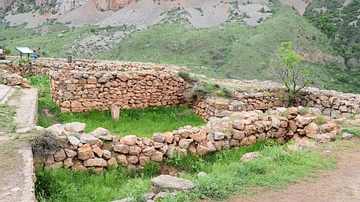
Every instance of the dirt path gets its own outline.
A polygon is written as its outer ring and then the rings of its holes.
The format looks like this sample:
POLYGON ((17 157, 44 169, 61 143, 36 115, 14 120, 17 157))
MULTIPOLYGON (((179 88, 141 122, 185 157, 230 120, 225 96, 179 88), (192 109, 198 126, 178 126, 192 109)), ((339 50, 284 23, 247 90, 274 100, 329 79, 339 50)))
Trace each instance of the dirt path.
POLYGON ((33 99, 37 100, 37 90, 35 93, 33 89, 22 89, 15 92, 6 102, 2 99, 6 96, 2 96, 0 101, 4 101, 0 107, 0 168, 0 202, 29 202, 34 201, 34 185, 32 155, 28 139, 31 134, 25 133, 15 133, 15 129, 21 129, 32 126, 34 118, 29 118, 30 115, 34 113, 36 103, 33 99), (17 122, 23 119, 23 121, 17 122))
POLYGON ((316 179, 313 179, 290 185, 286 188, 279 190, 274 190, 260 191, 252 194, 248 197, 238 197, 240 196, 233 197, 226 201, 236 202, 240 202, 244 201, 249 202, 326 202, 355 202, 360 201, 360 138, 354 138, 350 140, 343 140, 328 144, 323 146, 320 152, 325 152, 327 156, 338 156, 338 169, 330 170, 318 170, 316 179))

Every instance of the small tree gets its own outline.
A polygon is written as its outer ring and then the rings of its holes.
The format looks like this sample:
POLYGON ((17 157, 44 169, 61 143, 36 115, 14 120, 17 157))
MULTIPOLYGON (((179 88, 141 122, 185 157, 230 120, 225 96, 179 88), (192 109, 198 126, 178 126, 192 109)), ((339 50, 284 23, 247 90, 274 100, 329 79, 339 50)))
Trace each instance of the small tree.
POLYGON ((280 59, 271 59, 270 64, 270 74, 277 80, 284 83, 286 87, 288 94, 289 92, 290 101, 289 105, 291 106, 294 104, 295 100, 298 95, 299 91, 309 85, 311 81, 310 73, 307 68, 309 66, 300 64, 300 56, 292 48, 292 42, 282 42, 278 50, 279 56, 280 54, 280 59))

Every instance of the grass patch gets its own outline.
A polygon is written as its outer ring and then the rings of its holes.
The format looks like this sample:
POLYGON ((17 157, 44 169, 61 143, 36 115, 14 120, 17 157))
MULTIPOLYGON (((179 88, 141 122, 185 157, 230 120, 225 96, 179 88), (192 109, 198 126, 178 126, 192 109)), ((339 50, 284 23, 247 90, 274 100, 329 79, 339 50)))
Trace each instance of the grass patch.
POLYGON ((357 127, 346 127, 348 128, 343 128, 342 131, 345 132, 356 135, 358 137, 360 137, 360 129, 357 127))
MULTIPOLYGON (((266 188, 279 188, 284 187, 290 182, 298 182, 304 178, 311 178, 315 177, 315 169, 330 169, 335 168, 334 164, 337 162, 333 159, 329 159, 324 154, 311 152, 311 150, 293 151, 291 154, 284 151, 288 144, 281 145, 276 142, 267 140, 262 140, 248 147, 243 147, 236 149, 223 151, 206 155, 202 157, 199 155, 188 155, 187 157, 177 154, 166 162, 168 166, 175 166, 184 170, 178 176, 194 182, 196 186, 193 191, 176 195, 176 196, 171 195, 162 200, 171 202, 200 201, 200 199, 209 198, 215 200, 223 200, 235 194, 243 194, 254 186, 260 186, 266 188), (239 161, 242 155, 253 151, 258 151, 262 156, 245 164, 239 161), (206 172, 207 177, 198 177, 197 173, 201 171, 206 172)), ((36 193, 38 201, 74 201, 105 201, 118 200, 130 196, 134 196, 138 197, 142 194, 150 191, 150 187, 149 183, 150 177, 155 175, 156 166, 150 164, 150 171, 139 175, 129 174, 124 173, 122 169, 112 170, 97 176, 91 172, 76 172, 64 170, 46 170, 37 172, 36 193)))
POLYGON ((188 105, 184 106, 166 107, 161 106, 156 108, 147 108, 143 109, 139 108, 133 109, 123 109, 120 113, 120 120, 115 120, 111 118, 110 111, 102 111, 94 110, 87 113, 65 113, 56 115, 61 123, 70 122, 74 122, 76 121, 86 123, 86 127, 85 132, 90 132, 94 130, 98 127, 103 127, 109 130, 114 135, 120 135, 122 136, 132 134, 142 137, 152 137, 153 133, 160 132, 172 131, 186 125, 197 126, 204 125, 205 123, 201 118, 192 112, 188 105))
POLYGON ((99 175, 92 171, 87 172, 67 170, 68 169, 60 169, 52 170, 46 169, 43 171, 37 170, 36 174, 37 180, 35 184, 36 198, 39 202, 48 201, 58 202, 65 201, 72 201, 85 202, 89 201, 100 202, 111 201, 134 196, 139 199, 141 195, 150 191, 150 178, 154 176, 154 173, 147 173, 147 175, 143 177, 137 175, 133 173, 127 173, 121 169, 116 169, 110 170, 99 175))
POLYGON ((10 106, 6 104, 0 104, 0 127, 1 131, 0 134, 14 132, 16 131, 16 126, 13 122, 13 118, 16 112, 16 108, 12 106, 10 106))
POLYGON ((351 120, 356 120, 356 114, 349 114, 351 115, 347 115, 346 118, 346 119, 351 120))
POLYGON ((314 121, 317 125, 321 125, 327 123, 327 119, 326 121, 323 116, 317 116, 314 120, 314 121))
POLYGON ((120 120, 112 120, 110 111, 103 111, 95 110, 84 113, 61 113, 59 108, 51 99, 49 78, 42 76, 33 76, 29 78, 31 85, 39 89, 38 114, 38 125, 45 127, 48 127, 56 123, 82 122, 86 124, 85 132, 87 133, 92 131, 99 127, 107 128, 113 135, 118 135, 123 136, 133 134, 142 137, 152 137, 153 133, 160 132, 172 131, 186 125, 197 126, 204 125, 205 123, 201 118, 191 111, 188 105, 183 106, 167 107, 147 108, 143 109, 139 108, 135 109, 122 109, 120 113, 120 120), (43 112, 49 110, 54 116, 48 116, 43 112))

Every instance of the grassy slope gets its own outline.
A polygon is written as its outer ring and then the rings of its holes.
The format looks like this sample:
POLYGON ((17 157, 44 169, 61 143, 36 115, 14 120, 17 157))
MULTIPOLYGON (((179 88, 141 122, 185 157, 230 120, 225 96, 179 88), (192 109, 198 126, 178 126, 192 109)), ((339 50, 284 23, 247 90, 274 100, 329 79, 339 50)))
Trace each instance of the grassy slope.
MULTIPOLYGON (((127 36, 121 42, 112 44, 112 49, 99 51, 95 58, 99 59, 152 62, 160 64, 167 64, 186 65, 191 68, 193 72, 203 74, 209 77, 223 78, 228 77, 243 79, 252 79, 269 80, 267 69, 260 66, 260 62, 276 57, 276 51, 280 43, 284 41, 292 41, 295 49, 310 51, 317 48, 326 53, 331 55, 335 53, 330 45, 329 39, 305 20, 289 7, 277 4, 278 5, 269 5, 275 13, 260 25, 256 27, 249 27, 241 20, 231 23, 226 23, 220 26, 203 29, 196 29, 191 27, 176 24, 156 25, 142 32, 137 32, 127 36), (207 67, 207 69, 194 69, 198 66, 207 67), (224 63, 215 68, 216 63, 224 63), (314 35, 317 40, 312 40, 314 35)), ((59 24, 48 23, 51 33, 45 36, 40 36, 41 28, 29 29, 23 29, 23 27, 13 27, 8 29, 6 24, 1 26, 0 38, 7 38, 0 43, 8 47, 23 45, 33 48, 40 46, 47 57, 65 57, 70 46, 78 47, 78 43, 87 36, 94 34, 104 34, 103 29, 110 29, 112 33, 123 28, 107 28, 85 27, 75 29, 59 24), (62 30, 66 30, 63 37, 58 37, 62 30)), ((313 64, 310 68, 315 76, 314 85, 320 88, 324 88, 345 91, 347 83, 342 81, 337 83, 330 80, 337 79, 331 68, 313 64)), ((90 56, 82 54, 83 59, 90 56)), ((16 55, 17 51, 13 50, 12 54, 16 55)), ((357 89, 349 89, 355 91, 357 89)))
POLYGON ((276 11, 274 16, 268 19, 262 24, 254 28, 248 27, 241 22, 225 24, 223 27, 214 27, 200 30, 179 25, 174 24, 165 26, 157 25, 144 32, 136 33, 126 38, 119 44, 120 48, 99 54, 100 58, 105 59, 111 57, 119 60, 138 61, 151 61, 157 63, 170 63, 180 65, 187 65, 191 68, 201 65, 213 69, 210 71, 204 71, 203 73, 212 77, 218 77, 222 78, 226 77, 225 72, 228 71, 233 77, 244 79, 253 79, 258 78, 267 79, 267 71, 259 66, 259 62, 275 57, 275 53, 279 44, 283 41, 292 41, 297 49, 304 49, 311 50, 315 46, 326 53, 334 53, 328 45, 328 39, 320 32, 303 19, 294 11, 285 5, 275 8, 276 11), (218 68, 217 72, 213 71, 214 64, 219 60, 225 60, 224 65, 218 68), (218 51, 225 57, 218 59, 211 59, 218 51), (304 35, 296 34, 299 29, 304 30, 304 35), (317 36, 319 39, 315 41, 311 39, 313 35, 317 36), (226 47, 225 51, 219 51, 219 47, 226 47), (208 61, 207 65, 204 61, 208 61))

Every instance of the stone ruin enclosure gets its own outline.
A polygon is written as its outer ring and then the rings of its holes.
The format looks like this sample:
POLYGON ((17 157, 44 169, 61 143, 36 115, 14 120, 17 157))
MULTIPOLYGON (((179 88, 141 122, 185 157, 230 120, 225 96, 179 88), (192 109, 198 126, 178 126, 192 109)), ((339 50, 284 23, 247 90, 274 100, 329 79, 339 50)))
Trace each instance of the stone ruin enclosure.
MULTIPOLYGON (((133 135, 122 137, 113 136, 105 129, 100 128, 89 134, 82 133, 85 126, 74 127, 70 124, 52 126, 46 129, 57 135, 62 148, 52 154, 46 161, 46 166, 53 167, 67 167, 75 170, 93 168, 99 171, 111 165, 121 165, 131 169, 141 170, 149 161, 161 162, 164 157, 172 157, 174 150, 183 153, 207 153, 253 143, 259 138, 273 138, 283 141, 294 140, 302 138, 314 138, 319 142, 333 140, 339 131, 339 127, 333 121, 323 125, 316 125, 313 120, 320 114, 334 118, 338 118, 351 114, 359 114, 360 95, 348 94, 308 88, 302 92, 298 101, 298 108, 286 109, 288 102, 288 96, 283 88, 266 86, 253 91, 242 87, 246 86, 244 82, 239 81, 230 98, 203 96, 190 104, 195 113, 208 122, 206 126, 198 127, 185 126, 175 131, 154 134, 152 139, 146 138, 140 138, 133 135), (305 107, 310 107, 309 114, 304 115, 305 107), (269 113, 263 112, 277 108, 269 113)), ((186 94, 190 92, 194 84, 188 82, 178 76, 177 71, 187 71, 186 67, 167 66, 139 63, 133 63, 79 60, 69 64, 64 60, 35 60, 25 64, 14 62, 8 65, 6 69, 11 72, 26 75, 41 74, 50 76, 52 98, 61 108, 61 112, 82 112, 94 109, 109 110, 114 105, 123 108, 169 106, 187 103, 186 94)))

